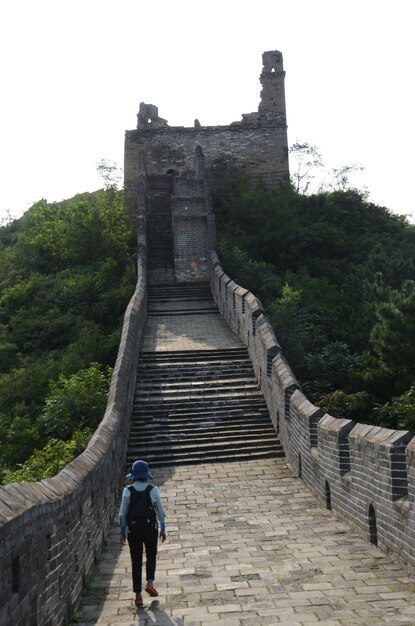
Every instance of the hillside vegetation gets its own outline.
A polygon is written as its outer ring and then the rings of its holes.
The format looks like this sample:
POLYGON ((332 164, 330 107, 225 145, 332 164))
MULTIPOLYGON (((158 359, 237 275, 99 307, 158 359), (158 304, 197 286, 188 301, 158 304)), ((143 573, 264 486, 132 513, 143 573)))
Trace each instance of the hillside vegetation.
POLYGON ((355 190, 325 192, 309 196, 296 193, 291 185, 271 194, 260 185, 251 190, 242 177, 236 177, 222 197, 215 199, 218 234, 218 250, 225 270, 237 282, 250 290, 261 299, 284 352, 306 395, 333 415, 392 427, 415 430, 415 229, 405 218, 367 201, 365 195, 355 190))
MULTIPOLYGON (((260 184, 253 190, 242 177, 237 177, 215 203, 219 253, 225 269, 236 281, 256 294, 262 301, 289 362, 309 398, 334 415, 399 428, 415 428, 415 227, 386 209, 370 203, 356 190, 334 191, 308 196, 296 192, 291 185, 270 194, 260 184)), ((124 311, 134 288, 136 278, 134 237, 125 214, 121 194, 107 177, 106 189, 92 194, 82 194, 62 203, 37 202, 22 218, 0 228, 0 479, 4 483, 16 480, 37 480, 54 475, 83 450, 104 413, 111 371, 117 353, 124 311)))
POLYGON ((109 183, 106 189, 92 194, 86 193, 60 203, 38 202, 20 219, 0 228, 0 475, 3 482, 15 480, 35 480, 54 475, 84 449, 91 435, 104 414, 109 382, 118 349, 123 314, 135 284, 135 265, 133 237, 125 215, 121 192, 109 183))

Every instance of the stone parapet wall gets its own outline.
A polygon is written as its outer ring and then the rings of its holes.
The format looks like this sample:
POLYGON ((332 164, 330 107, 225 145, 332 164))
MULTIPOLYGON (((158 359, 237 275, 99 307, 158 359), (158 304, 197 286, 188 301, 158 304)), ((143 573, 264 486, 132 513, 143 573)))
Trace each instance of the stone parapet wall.
POLYGON ((351 523, 362 536, 385 551, 393 554, 410 566, 415 566, 415 435, 406 431, 396 431, 334 418, 312 404, 301 391, 300 386, 286 360, 272 328, 263 311, 261 303, 253 294, 239 286, 225 273, 216 254, 210 252, 210 283, 213 296, 222 315, 247 348, 273 421, 278 433, 289 464, 326 506, 351 523))
MULTIPOLYGON (((86 450, 55 477, 35 483, 12 483, 0 488, 0 557, 2 565, 0 577, 0 626, 58 626, 68 622, 79 602, 81 594, 114 519, 124 475, 127 439, 129 431, 140 340, 146 317, 146 281, 144 255, 140 260, 136 289, 125 314, 120 345, 111 383, 106 411, 86 450)), ((139 244, 139 250, 143 253, 143 246, 139 244)))

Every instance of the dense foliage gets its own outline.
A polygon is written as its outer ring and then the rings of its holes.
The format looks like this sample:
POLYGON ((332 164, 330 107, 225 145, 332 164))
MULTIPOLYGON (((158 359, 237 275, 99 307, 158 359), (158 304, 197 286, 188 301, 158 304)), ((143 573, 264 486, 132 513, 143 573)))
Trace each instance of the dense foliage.
POLYGON ((365 195, 354 189, 325 192, 309 196, 297 193, 291 185, 270 194, 261 184, 252 190, 243 177, 236 177, 223 195, 215 200, 218 232, 219 253, 225 269, 237 282, 250 289, 261 299, 290 364, 309 398, 335 415, 394 427, 415 429, 415 228, 406 219, 368 201, 365 195))
MULTIPOLYGON (((415 429, 415 227, 386 209, 368 202, 364 195, 355 190, 332 191, 305 196, 288 186, 270 194, 261 184, 253 190, 242 177, 236 177, 222 196, 215 200, 219 250, 224 267, 234 279, 260 297, 291 366, 310 399, 334 415, 388 426, 415 429)), ((119 342, 122 316, 135 284, 134 242, 120 193, 111 182, 111 172, 104 168, 105 190, 59 203, 38 202, 20 219, 0 228, 0 480, 38 480, 55 474, 83 450, 104 412, 109 381, 119 342)))
POLYGON ((122 317, 135 284, 135 268, 132 233, 125 214, 121 193, 109 182, 104 190, 91 194, 83 194, 61 203, 38 202, 20 219, 0 228, 0 478, 5 482, 12 480, 36 480, 54 474, 81 451, 104 414, 111 370, 116 357, 120 336, 122 317))

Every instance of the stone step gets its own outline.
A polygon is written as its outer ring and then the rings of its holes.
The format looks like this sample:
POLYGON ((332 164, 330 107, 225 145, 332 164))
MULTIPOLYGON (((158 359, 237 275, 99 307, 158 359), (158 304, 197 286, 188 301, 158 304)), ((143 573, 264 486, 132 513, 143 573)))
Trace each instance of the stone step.
POLYGON ((155 403, 162 402, 178 402, 182 401, 187 402, 194 401, 200 399, 210 399, 214 401, 221 399, 231 399, 262 398, 262 392, 257 388, 248 388, 244 391, 243 389, 239 390, 234 390, 231 388, 221 390, 218 385, 218 388, 204 389, 199 390, 195 389, 187 391, 160 392, 151 394, 139 391, 135 394, 134 404, 148 402, 151 400, 155 403))
POLYGON ((257 422, 262 424, 264 419, 269 422, 269 415, 266 406, 256 408, 250 408, 246 410, 239 409, 237 413, 234 408, 228 409, 220 409, 213 410, 209 407, 193 410, 180 409, 168 411, 164 409, 158 410, 141 410, 134 413, 134 421, 132 427, 136 424, 139 426, 145 422, 156 421, 161 421, 165 423, 179 424, 180 423, 186 424, 190 422, 196 425, 200 422, 213 421, 219 421, 223 423, 248 423, 257 422))
POLYGON ((148 367, 172 366, 174 363, 178 366, 187 367, 194 365, 198 367, 204 367, 208 368, 217 367, 235 367, 243 366, 252 368, 252 364, 247 354, 237 354, 231 355, 224 353, 213 355, 206 350, 204 354, 200 354, 184 355, 181 353, 165 355, 160 355, 149 357, 146 355, 140 355, 139 362, 139 367, 143 368, 148 367))
POLYGON ((161 369, 145 372, 139 372, 137 375, 136 384, 138 388, 142 384, 147 384, 153 381, 171 383, 190 383, 194 380, 196 382, 202 382, 210 383, 211 381, 236 382, 243 380, 250 381, 257 381, 253 373, 247 369, 238 370, 221 370, 219 371, 212 368, 210 371, 194 369, 193 372, 190 368, 186 370, 177 369, 176 371, 172 368, 170 371, 166 372, 161 369))
MULTIPOLYGON (((131 462, 140 457, 145 458, 154 467, 182 464, 282 456, 282 450, 261 391, 257 382, 247 349, 242 346, 237 348, 204 350, 145 352, 140 353, 135 392, 127 462, 131 462)), ((150 310, 153 314, 168 315, 203 313, 208 309, 213 311, 209 295, 209 306, 193 299, 195 292, 188 287, 186 297, 181 301, 182 290, 170 287, 167 296, 164 290, 152 291, 150 310)))
POLYGON ((178 435, 182 434, 186 436, 203 433, 211 433, 215 435, 221 436, 222 432, 239 434, 243 434, 247 432, 252 433, 275 432, 271 421, 263 418, 259 420, 250 420, 245 422, 208 419, 202 420, 185 420, 181 421, 151 420, 144 421, 139 424, 135 424, 130 433, 131 440, 149 436, 163 436, 178 435))
POLYGON ((254 442, 265 442, 271 440, 277 442, 276 432, 271 426, 267 430, 263 429, 254 429, 246 432, 236 431, 225 429, 221 432, 213 429, 204 429, 199 431, 189 432, 178 431, 172 432, 163 430, 163 434, 154 434, 154 432, 138 433, 136 436, 130 435, 130 447, 145 447, 149 449, 155 445, 160 445, 164 446, 168 445, 176 447, 193 445, 202 442, 205 444, 211 442, 217 444, 226 443, 231 446, 233 442, 238 442, 242 441, 247 443, 254 442))
POLYGON ((179 315, 210 315, 212 314, 217 315, 218 312, 211 309, 176 309, 167 311, 159 309, 148 309, 147 313, 150 317, 165 316, 171 317, 179 315))
POLYGON ((188 369, 193 367, 200 370, 203 369, 209 370, 219 368, 235 370, 240 367, 248 368, 252 369, 252 365, 246 355, 241 356, 235 355, 217 355, 216 357, 208 355, 194 357, 189 356, 171 355, 150 359, 140 356, 138 364, 139 372, 148 368, 166 368, 167 370, 175 368, 188 369))
POLYGON ((164 401, 171 399, 176 400, 184 397, 188 398, 204 396, 209 397, 214 396, 223 397, 239 395, 246 396, 262 395, 256 383, 235 385, 218 383, 216 385, 214 383, 186 384, 178 386, 158 384, 154 383, 145 387, 141 384, 135 395, 135 402, 148 400, 151 395, 156 401, 160 398, 164 401))
POLYGON ((187 294, 191 295, 195 293, 200 293, 200 292, 208 294, 211 299, 212 297, 209 284, 210 283, 201 281, 199 282, 183 284, 155 285, 148 285, 148 295, 155 296, 161 296, 169 294, 187 294))
POLYGON ((239 406, 246 409, 251 409, 266 408, 261 392, 234 393, 230 391, 222 393, 212 390, 211 393, 202 392, 198 394, 194 393, 153 394, 136 396, 134 400, 133 407, 134 412, 151 411, 176 411, 182 409, 188 411, 195 406, 194 412, 198 413, 200 409, 208 409, 210 406, 213 411, 221 406, 228 408, 239 406))
POLYGON ((245 432, 247 429, 250 432, 263 432, 269 429, 274 431, 272 423, 268 416, 254 416, 248 419, 212 418, 203 417, 187 418, 178 420, 167 418, 143 418, 140 420, 135 420, 130 432, 131 437, 146 435, 147 433, 156 434, 160 433, 164 434, 179 433, 190 434, 194 432, 198 433, 207 429, 220 434, 224 431, 229 432, 245 432))
POLYGON ((168 429, 162 432, 153 429, 143 432, 131 435, 129 446, 131 448, 156 445, 157 443, 168 445, 186 445, 203 442, 215 442, 222 443, 225 441, 236 441, 240 440, 249 441, 249 438, 263 441, 276 440, 276 435, 273 427, 269 427, 265 430, 255 429, 248 431, 243 431, 240 429, 231 430, 225 427, 221 432, 219 429, 212 429, 204 428, 191 430, 177 431, 168 429))
POLYGON ((190 448, 185 451, 180 449, 170 449, 166 450, 156 449, 151 450, 146 447, 129 450, 127 457, 127 467, 131 467, 131 465, 137 458, 144 457, 151 467, 160 467, 163 463, 169 461, 174 464, 181 463, 207 462, 214 460, 222 460, 230 458, 234 459, 259 458, 260 455, 266 455, 266 457, 280 457, 284 456, 282 448, 277 442, 272 445, 267 444, 263 445, 257 443, 250 446, 242 443, 240 447, 228 446, 220 447, 214 446, 202 448, 190 448))
POLYGON ((249 412, 267 412, 267 408, 263 398, 258 398, 255 402, 236 400, 232 402, 228 398, 226 402, 222 400, 214 403, 210 400, 209 402, 201 400, 177 403, 162 403, 160 402, 156 405, 149 403, 145 404, 141 403, 133 407, 133 416, 138 417, 149 414, 154 415, 165 416, 169 415, 171 418, 175 416, 193 414, 202 416, 207 414, 219 416, 224 411, 231 411, 237 408, 249 412))
MULTIPOLYGON (((194 465, 212 463, 218 462, 221 463, 241 462, 247 460, 254 460, 283 457, 283 451, 272 449, 262 451, 250 450, 246 452, 239 451, 235 452, 230 451, 225 454, 208 453, 199 455, 195 454, 188 457, 183 457, 171 455, 162 459, 155 457, 147 459, 151 467, 164 468, 174 467, 180 465, 194 465)), ((132 456, 124 469, 126 473, 131 469, 131 463, 139 457, 132 456)))
POLYGON ((190 303, 203 303, 210 306, 216 306, 216 304, 209 295, 202 292, 189 295, 181 294, 159 295, 149 295, 147 300, 149 305, 160 305, 161 303, 169 305, 173 304, 177 302, 190 303))
POLYGON ((220 359, 226 361, 232 360, 240 357, 248 361, 249 361, 249 356, 246 348, 228 348, 220 350, 213 350, 209 349, 203 350, 191 350, 185 351, 181 350, 175 351, 140 352, 140 361, 149 361, 164 362, 173 359, 177 360, 181 358, 183 362, 192 361, 207 361, 211 360, 216 361, 220 359))
POLYGON ((199 382, 221 381, 225 382, 232 380, 237 380, 243 378, 247 380, 256 380, 250 371, 220 372, 192 372, 190 370, 186 373, 172 371, 167 373, 159 372, 143 372, 138 374, 137 378, 137 382, 140 386, 150 384, 154 381, 156 385, 160 383, 166 384, 174 384, 194 382, 198 383, 199 382))
POLYGON ((241 376, 232 378, 222 377, 216 377, 212 376, 206 380, 201 379, 193 380, 184 380, 166 379, 161 376, 155 379, 151 378, 138 381, 138 391, 154 388, 161 389, 192 389, 193 386, 200 390, 203 387, 209 388, 215 385, 222 388, 231 387, 237 388, 254 386, 258 389, 258 385, 254 376, 241 376))
POLYGON ((208 355, 204 357, 200 355, 196 357, 182 357, 174 355, 170 358, 162 357, 158 357, 151 359, 140 356, 138 366, 140 371, 150 368, 158 369, 162 367, 169 369, 175 368, 188 369, 192 367, 203 368, 208 370, 217 368, 232 369, 237 369, 240 367, 253 369, 252 364, 246 355, 235 355, 228 357, 218 355, 215 357, 208 355))

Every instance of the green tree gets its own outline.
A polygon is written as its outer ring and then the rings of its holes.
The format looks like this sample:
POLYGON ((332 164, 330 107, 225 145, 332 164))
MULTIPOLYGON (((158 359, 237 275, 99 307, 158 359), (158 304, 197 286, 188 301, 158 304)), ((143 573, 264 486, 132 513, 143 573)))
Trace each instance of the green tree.
POLYGON ((276 275, 271 264, 261 261, 257 261, 252 259, 245 250, 235 244, 225 235, 221 235, 218 239, 218 251, 223 263, 233 280, 255 293, 256 296, 266 303, 276 296, 281 287, 280 279, 276 275))
POLYGON ((99 364, 93 363, 89 368, 80 371, 67 378, 61 374, 57 382, 52 382, 50 391, 40 418, 40 422, 48 436, 65 440, 73 434, 75 424, 77 429, 96 428, 100 421, 104 416, 111 373, 109 367, 105 372, 99 364))
POLYGON ((34 451, 25 463, 21 464, 14 470, 5 469, 3 472, 3 484, 14 482, 20 482, 24 481, 29 482, 39 481, 54 476, 58 473, 85 449, 93 433, 92 429, 87 429, 80 431, 75 431, 69 441, 64 441, 57 439, 50 439, 43 448, 34 451))
POLYGON ((334 417, 341 419, 351 419, 355 421, 364 422, 369 417, 373 402, 369 394, 365 391, 354 393, 347 393, 341 390, 337 390, 325 395, 318 401, 318 405, 325 411, 334 417))
POLYGON ((387 301, 379 303, 376 309, 377 321, 372 330, 370 340, 372 349, 380 361, 381 367, 399 377, 404 390, 414 380, 415 374, 415 281, 404 281, 400 290, 391 290, 387 301))
MULTIPOLYGON (((102 191, 80 194, 69 200, 50 204, 42 199, 20 218, 0 228, 0 469, 13 469, 26 461, 36 448, 41 450, 53 433, 48 433, 43 418, 45 400, 60 376, 67 379, 97 362, 104 368, 113 365, 116 356, 124 311, 135 285, 134 237, 123 204, 123 196, 113 183, 113 172, 109 171, 102 191)), ((69 438, 79 425, 68 414, 64 420, 65 439, 69 438)), ((92 417, 87 411, 82 418, 88 425, 92 417)), ((63 436, 54 434, 55 438, 62 440, 63 436)), ((104 414, 105 402, 99 418, 104 414)))
POLYGON ((379 424, 386 427, 402 430, 406 430, 415 431, 415 385, 411 385, 409 389, 399 397, 394 397, 384 405, 379 407, 375 411, 375 416, 379 424))

